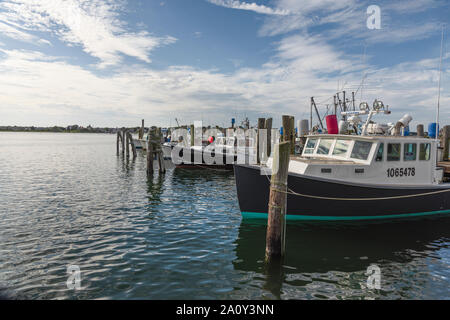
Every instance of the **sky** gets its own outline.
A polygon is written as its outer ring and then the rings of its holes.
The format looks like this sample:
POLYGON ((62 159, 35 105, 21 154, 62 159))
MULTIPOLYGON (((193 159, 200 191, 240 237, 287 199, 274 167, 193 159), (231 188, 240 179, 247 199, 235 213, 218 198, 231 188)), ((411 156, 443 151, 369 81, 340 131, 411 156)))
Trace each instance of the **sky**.
POLYGON ((205 125, 229 126, 232 117, 239 123, 247 116, 254 125, 258 117, 274 117, 274 125, 279 125, 283 114, 293 115, 298 119, 309 119, 311 96, 317 103, 322 117, 326 114, 337 91, 356 92, 356 103, 380 100, 392 110, 392 116, 379 116, 378 121, 394 122, 408 112, 413 118, 413 124, 435 122, 437 105, 442 25, 445 29, 441 78, 440 118, 442 124, 450 124, 450 26, 450 0, 381 1, 333 0, 251 0, 247 1, 225 0, 0 0, 0 125, 39 126, 65 126, 75 124, 98 127, 139 126, 142 118, 149 125, 165 126, 191 123, 202 120, 205 125), (380 14, 377 20, 375 11, 367 9, 373 5, 378 6, 380 14))

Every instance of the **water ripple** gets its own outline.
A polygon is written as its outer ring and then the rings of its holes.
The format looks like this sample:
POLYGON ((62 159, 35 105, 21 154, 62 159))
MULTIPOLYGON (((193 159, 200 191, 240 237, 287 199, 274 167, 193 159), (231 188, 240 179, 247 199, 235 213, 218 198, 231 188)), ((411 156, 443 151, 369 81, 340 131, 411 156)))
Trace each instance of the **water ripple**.
POLYGON ((287 257, 278 270, 270 270, 264 265, 265 225, 258 222, 242 222, 237 202, 233 174, 215 171, 172 169, 165 174, 147 179, 145 156, 139 153, 137 159, 128 161, 115 155, 115 137, 110 135, 13 133, 0 133, 0 284, 8 296, 39 299, 340 299, 450 298, 448 291, 450 275, 449 220, 420 223, 361 226, 290 224, 287 229, 287 257), (367 289, 366 268, 373 263, 379 265, 382 273, 381 290, 367 289), (78 265, 81 270, 81 290, 69 290, 66 285, 68 265, 78 265))

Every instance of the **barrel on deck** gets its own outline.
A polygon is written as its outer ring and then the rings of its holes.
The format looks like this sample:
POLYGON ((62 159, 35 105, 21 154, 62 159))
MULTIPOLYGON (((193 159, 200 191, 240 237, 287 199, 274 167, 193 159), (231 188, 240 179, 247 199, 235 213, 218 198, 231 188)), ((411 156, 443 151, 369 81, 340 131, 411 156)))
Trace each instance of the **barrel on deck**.
POLYGON ((327 115, 326 118, 327 129, 329 134, 337 134, 339 133, 339 129, 336 115, 327 115))
POLYGON ((428 127, 428 136, 431 138, 436 138, 436 133, 437 129, 436 131, 437 124, 435 123, 430 123, 428 127))

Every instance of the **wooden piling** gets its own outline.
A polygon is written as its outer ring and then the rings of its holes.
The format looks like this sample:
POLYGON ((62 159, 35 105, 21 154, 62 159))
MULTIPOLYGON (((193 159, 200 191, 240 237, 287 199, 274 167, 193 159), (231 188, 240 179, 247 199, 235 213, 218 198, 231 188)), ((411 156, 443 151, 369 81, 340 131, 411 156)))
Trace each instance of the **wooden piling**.
POLYGON ((291 131, 290 136, 290 145, 291 149, 290 153, 293 154, 295 154, 295 142, 296 138, 295 127, 295 120, 294 116, 291 116, 290 119, 290 127, 291 131))
POLYGON ((417 136, 420 137, 424 137, 424 125, 422 124, 418 124, 417 127, 417 136))
POLYGON ((272 125, 272 118, 267 118, 265 122, 265 128, 267 131, 267 154, 269 158, 271 154, 271 150, 272 142, 271 144, 272 135, 271 137, 272 125))
POLYGON ((272 172, 268 207, 268 220, 266 238, 266 253, 265 257, 266 263, 278 259, 284 256, 285 252, 286 220, 287 196, 287 188, 288 172, 290 152, 290 141, 286 141, 278 144, 274 145, 272 172))
POLYGON ((165 170, 164 159, 163 154, 161 146, 162 138, 161 129, 154 126, 152 126, 149 131, 149 138, 147 144, 147 174, 149 175, 153 174, 153 161, 155 157, 158 162, 159 170, 160 173, 165 173, 166 169, 165 170))
POLYGON ((117 157, 119 154, 121 140, 124 138, 122 138, 122 134, 120 130, 118 131, 117 132, 117 140, 116 144, 117 152, 117 157))
POLYGON ((442 127, 441 145, 443 148, 443 160, 445 161, 449 161, 450 159, 450 127, 449 125, 442 127))
POLYGON ((194 146, 195 142, 194 140, 195 134, 194 136, 195 128, 193 124, 191 124, 190 127, 190 141, 191 139, 190 144, 192 146, 194 146))
POLYGON ((144 119, 140 120, 142 121, 141 126, 139 133, 139 139, 143 139, 144 135, 144 119))
POLYGON ((122 155, 125 155, 125 134, 126 130, 124 128, 121 130, 122 144, 122 155))
POLYGON ((158 127, 156 133, 156 140, 155 145, 156 143, 155 150, 158 162, 158 168, 160 173, 165 173, 164 159, 162 151, 161 144, 163 141, 163 139, 161 129, 162 128, 158 127))
POLYGON ((129 155, 129 133, 128 131, 124 131, 125 146, 126 148, 126 156, 128 159, 129 155))
POLYGON ((288 115, 284 115, 282 116, 283 134, 282 141, 289 141, 290 143, 290 154, 294 154, 295 150, 295 134, 294 121, 295 121, 294 117, 288 115))
POLYGON ((148 176, 153 174, 153 150, 151 138, 151 128, 148 133, 149 135, 147 142, 147 174, 148 176))
POLYGON ((259 142, 260 136, 260 130, 265 128, 265 118, 258 118, 257 127, 257 146, 256 144, 257 152, 257 164, 260 164, 261 162, 261 154, 262 150, 260 150, 260 140, 259 142))
POLYGON ((132 151, 133 155, 133 158, 136 158, 137 156, 136 148, 133 140, 132 135, 130 132, 127 132, 127 158, 128 156, 128 148, 130 144, 131 146, 132 151))

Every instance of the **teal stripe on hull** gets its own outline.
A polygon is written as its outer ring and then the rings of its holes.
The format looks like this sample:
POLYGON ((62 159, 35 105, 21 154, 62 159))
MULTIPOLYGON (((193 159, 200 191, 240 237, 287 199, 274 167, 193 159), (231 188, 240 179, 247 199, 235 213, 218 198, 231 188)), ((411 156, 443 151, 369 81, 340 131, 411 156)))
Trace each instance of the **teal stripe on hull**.
MULTIPOLYGON (((450 210, 440 210, 442 211, 424 212, 419 213, 399 214, 376 216, 318 216, 298 215, 294 215, 290 214, 286 215, 286 220, 293 220, 316 221, 347 221, 366 220, 385 219, 389 219, 404 218, 426 216, 450 213, 450 210)), ((241 212, 244 219, 267 219, 267 213, 241 212)))

